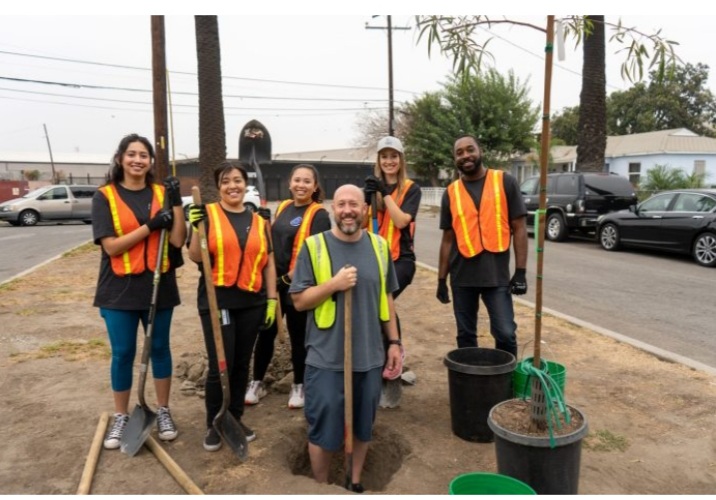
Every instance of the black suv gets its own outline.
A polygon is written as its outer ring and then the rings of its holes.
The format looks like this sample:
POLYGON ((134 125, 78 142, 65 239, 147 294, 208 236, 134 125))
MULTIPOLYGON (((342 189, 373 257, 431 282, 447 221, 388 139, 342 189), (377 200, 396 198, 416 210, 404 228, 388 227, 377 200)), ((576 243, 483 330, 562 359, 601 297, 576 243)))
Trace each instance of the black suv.
MULTIPOLYGON (((547 175, 546 196, 545 236, 550 241, 562 241, 566 239, 570 231, 578 231, 586 234, 594 231, 598 217, 603 214, 628 208, 637 204, 637 195, 629 180, 616 174, 568 172, 547 175)), ((526 179, 521 185, 520 189, 528 211, 527 223, 528 231, 534 232, 534 216, 539 207, 539 176, 526 179)))

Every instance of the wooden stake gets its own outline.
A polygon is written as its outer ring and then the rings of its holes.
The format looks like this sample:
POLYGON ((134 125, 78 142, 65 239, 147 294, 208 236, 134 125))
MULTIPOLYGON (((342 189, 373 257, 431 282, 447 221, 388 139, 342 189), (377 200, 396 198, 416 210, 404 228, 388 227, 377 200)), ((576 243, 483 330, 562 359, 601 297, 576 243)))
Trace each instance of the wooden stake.
POLYGON ((89 494, 95 470, 102 447, 103 438, 108 424, 109 416, 108 412, 103 412, 100 417, 85 465, 77 492, 78 495, 84 495, 89 494))
POLYGON ((188 494, 203 495, 203 491, 199 488, 169 455, 156 441, 152 436, 149 436, 145 442, 145 446, 150 449, 157 458, 177 482, 188 494))

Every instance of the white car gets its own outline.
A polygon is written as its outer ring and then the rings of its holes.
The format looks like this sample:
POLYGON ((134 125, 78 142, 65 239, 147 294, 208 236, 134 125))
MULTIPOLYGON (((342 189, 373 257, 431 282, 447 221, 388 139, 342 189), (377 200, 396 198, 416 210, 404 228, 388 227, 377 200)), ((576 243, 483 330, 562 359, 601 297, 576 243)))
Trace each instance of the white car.
POLYGON ((14 226, 35 226, 39 221, 62 220, 82 220, 87 224, 91 224, 91 213, 92 199, 98 187, 93 185, 49 185, 30 192, 20 198, 8 200, 0 204, 0 220, 4 220, 14 226))
MULTIPOLYGON (((255 212, 261 205, 261 200, 258 189, 252 185, 248 185, 244 197, 244 205, 249 211, 255 212)), ((182 196, 182 202, 184 209, 186 219, 188 220, 188 205, 194 202, 192 196, 182 196)))

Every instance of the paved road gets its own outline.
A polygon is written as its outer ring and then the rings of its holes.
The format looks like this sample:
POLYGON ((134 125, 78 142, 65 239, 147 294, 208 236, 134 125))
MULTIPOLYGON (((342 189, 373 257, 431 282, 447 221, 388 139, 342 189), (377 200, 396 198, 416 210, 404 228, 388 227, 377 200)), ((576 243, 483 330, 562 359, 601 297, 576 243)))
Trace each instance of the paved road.
MULTIPOLYGON (((543 306, 716 368, 716 269, 709 269, 696 265, 690 258, 634 251, 605 252, 594 241, 572 239, 563 243, 546 242, 544 254, 543 306)), ((421 210, 416 227, 416 252, 419 261, 437 268, 440 237, 438 213, 421 210)), ((528 277, 529 291, 525 298, 533 303, 536 286, 536 269, 535 240, 530 237, 530 251, 528 263, 528 277)))
POLYGON ((14 227, 4 222, 0 222, 0 283, 5 281, 69 250, 91 239, 92 227, 81 222, 69 222, 61 224, 51 223, 41 223, 36 226, 28 227, 14 227))

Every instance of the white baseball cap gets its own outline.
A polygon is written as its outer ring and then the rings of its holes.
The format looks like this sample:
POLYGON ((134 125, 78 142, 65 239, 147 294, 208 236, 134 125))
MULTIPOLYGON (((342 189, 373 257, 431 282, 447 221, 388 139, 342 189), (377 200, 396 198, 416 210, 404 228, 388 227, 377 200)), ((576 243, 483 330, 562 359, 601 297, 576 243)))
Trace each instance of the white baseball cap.
POLYGON ((404 154, 403 146, 400 140, 395 137, 391 136, 386 136, 381 139, 378 143, 377 148, 377 153, 380 153, 381 150, 388 148, 394 149, 395 150, 402 154, 404 154))

